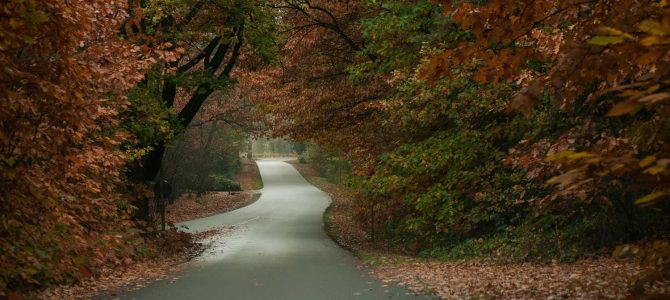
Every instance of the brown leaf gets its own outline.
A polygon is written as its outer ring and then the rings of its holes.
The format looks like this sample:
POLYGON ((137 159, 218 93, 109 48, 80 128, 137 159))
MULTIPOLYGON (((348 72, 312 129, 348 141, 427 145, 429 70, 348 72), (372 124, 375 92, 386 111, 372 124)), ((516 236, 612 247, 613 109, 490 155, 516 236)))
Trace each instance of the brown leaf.
POLYGON ((624 101, 626 102, 621 102, 617 104, 609 111, 607 115, 613 117, 620 116, 631 113, 637 112, 642 106, 639 102, 635 101, 624 101))

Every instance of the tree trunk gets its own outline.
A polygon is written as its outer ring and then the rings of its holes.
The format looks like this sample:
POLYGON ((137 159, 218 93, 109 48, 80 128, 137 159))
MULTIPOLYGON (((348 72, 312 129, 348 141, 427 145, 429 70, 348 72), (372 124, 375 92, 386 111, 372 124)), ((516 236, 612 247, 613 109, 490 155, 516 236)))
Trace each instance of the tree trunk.
MULTIPOLYGON (((154 181, 160 170, 164 153, 166 149, 165 142, 160 142, 145 156, 141 160, 141 164, 137 167, 133 168, 129 171, 128 175, 133 181, 147 184, 154 181)), ((185 65, 179 68, 179 71, 185 72, 204 59, 205 67, 213 77, 222 64, 231 43, 219 44, 221 37, 219 36, 214 38, 201 54, 185 65), (218 50, 214 51, 218 44, 218 50)), ((178 117, 182 126, 187 127, 191 122, 207 98, 216 90, 207 83, 202 83, 198 87, 185 107, 178 113, 178 117)), ((237 39, 230 57, 223 70, 218 76, 219 80, 229 78, 231 72, 238 59, 243 41, 243 37, 244 23, 240 24, 235 33, 237 39)), ((164 82, 161 98, 167 106, 172 106, 176 95, 176 86, 173 82, 169 81, 164 82)), ((138 211, 139 218, 149 221, 148 201, 151 199, 138 199, 134 205, 141 208, 147 208, 147 211, 138 211)))

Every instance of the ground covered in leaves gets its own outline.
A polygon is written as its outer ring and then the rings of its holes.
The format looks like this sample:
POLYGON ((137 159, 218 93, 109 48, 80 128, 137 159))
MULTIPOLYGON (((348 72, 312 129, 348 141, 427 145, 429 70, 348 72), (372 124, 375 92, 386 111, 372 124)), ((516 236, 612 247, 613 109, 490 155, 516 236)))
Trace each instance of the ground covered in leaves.
POLYGON ((216 240, 216 236, 226 235, 233 231, 235 227, 222 227, 187 235, 191 241, 186 247, 172 253, 168 253, 164 256, 157 257, 141 262, 130 264, 122 268, 109 268, 102 270, 99 275, 72 285, 55 286, 29 296, 28 299, 88 299, 92 298, 101 299, 117 299, 125 291, 140 289, 155 281, 168 280, 171 284, 179 279, 178 272, 184 268, 189 261, 207 249, 209 244, 216 240))
POLYGON ((166 209, 166 218, 169 222, 176 223, 209 216, 226 212, 248 205, 257 199, 257 192, 253 191, 244 191, 240 192, 213 192, 197 197, 194 195, 185 195, 176 200, 174 204, 168 205, 166 209))
MULTIPOLYGON (((351 214, 356 195, 346 189, 329 182, 309 165, 291 161, 294 167, 309 181, 329 194, 333 201, 326 215, 327 230, 330 236, 342 246, 358 254, 369 267, 371 275, 387 283, 395 282, 407 286, 412 292, 434 294, 443 299, 607 299, 623 298, 628 294, 630 276, 641 271, 634 261, 613 259, 606 257, 579 261, 574 263, 557 263, 549 264, 529 262, 525 263, 501 263, 470 261, 444 261, 418 258, 402 254, 398 249, 393 249, 383 242, 372 242, 364 228, 351 214)), ((668 283, 655 286, 654 291, 667 293, 670 289, 668 283)))
POLYGON ((158 280, 169 280, 173 283, 177 278, 174 274, 182 267, 187 260, 188 256, 180 255, 174 255, 170 257, 152 260, 134 264, 122 269, 104 269, 99 277, 84 280, 76 285, 52 287, 30 297, 36 299, 89 299, 93 297, 108 298, 116 298, 119 293, 124 290, 141 288, 153 281, 158 280))
POLYGON ((241 165, 241 169, 235 178, 235 181, 239 183, 243 191, 260 190, 263 186, 262 178, 261 178, 259 169, 255 161, 250 159, 244 158, 240 158, 241 165))
POLYGON ((88 278, 74 284, 53 286, 43 290, 33 292, 24 299, 67 299, 116 298, 119 293, 127 290, 138 289, 155 280, 169 280, 173 282, 177 279, 173 274, 181 268, 185 262, 189 261, 203 251, 204 247, 200 240, 204 240, 206 236, 194 235, 179 231, 176 227, 171 227, 164 231, 147 230, 144 234, 152 248, 150 256, 133 260, 129 259, 118 265, 107 265, 102 269, 90 274, 88 278))
POLYGON ((320 176, 319 172, 307 164, 300 163, 296 160, 288 161, 311 183, 327 193, 333 201, 327 211, 326 216, 326 229, 329 235, 341 246, 352 251, 367 250, 372 250, 376 248, 370 241, 370 236, 354 218, 351 212, 353 212, 355 196, 348 190, 330 182, 320 176))
POLYGON ((501 264, 478 262, 449 262, 401 257, 375 256, 369 263, 374 266, 371 273, 384 282, 399 282, 405 284, 414 292, 424 292, 437 295, 443 299, 617 299, 627 296, 629 275, 639 272, 638 266, 633 262, 605 258, 593 260, 584 260, 568 264, 541 264, 537 263, 501 264))
POLYGON ((242 166, 239 174, 235 177, 235 181, 239 183, 243 191, 239 192, 211 192, 198 197, 194 194, 185 194, 178 198, 174 203, 167 206, 166 211, 166 218, 169 222, 176 223, 209 216, 226 212, 248 205, 257 200, 259 195, 258 191, 262 186, 261 178, 256 164, 253 160, 245 159, 241 159, 242 166))
MULTIPOLYGON (((130 261, 119 266, 112 266, 98 271, 95 275, 76 284, 55 286, 29 295, 28 299, 63 299, 116 298, 123 291, 143 288, 152 281, 161 280, 177 281, 178 277, 177 272, 183 268, 186 262, 206 250, 207 244, 216 236, 228 233, 234 229, 229 227, 218 228, 194 234, 180 232, 174 227, 165 232, 154 232, 155 246, 164 250, 163 255, 140 261, 130 261)), ((198 197, 190 195, 184 195, 173 204, 168 206, 166 217, 169 222, 176 223, 229 211, 248 205, 258 198, 258 189, 262 188, 262 183, 257 166, 253 160, 242 159, 242 169, 235 179, 242 186, 243 192, 214 192, 198 197)))

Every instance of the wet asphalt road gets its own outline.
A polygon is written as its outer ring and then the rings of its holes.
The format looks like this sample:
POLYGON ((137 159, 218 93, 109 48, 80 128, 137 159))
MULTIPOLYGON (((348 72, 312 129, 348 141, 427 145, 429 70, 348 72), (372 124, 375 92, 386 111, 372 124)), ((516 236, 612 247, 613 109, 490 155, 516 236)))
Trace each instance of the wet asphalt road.
POLYGON ((264 185, 261 197, 252 205, 227 213, 182 223, 194 232, 225 226, 236 226, 231 234, 213 239, 211 247, 178 275, 179 279, 172 283, 168 280, 157 281, 142 289, 124 294, 121 299, 288 299, 294 300, 309 299, 420 299, 420 297, 406 295, 407 289, 392 285, 383 288, 381 283, 367 276, 364 271, 359 269, 355 258, 332 241, 324 232, 322 214, 331 201, 326 194, 307 182, 291 165, 279 160, 263 160, 258 162, 264 185))

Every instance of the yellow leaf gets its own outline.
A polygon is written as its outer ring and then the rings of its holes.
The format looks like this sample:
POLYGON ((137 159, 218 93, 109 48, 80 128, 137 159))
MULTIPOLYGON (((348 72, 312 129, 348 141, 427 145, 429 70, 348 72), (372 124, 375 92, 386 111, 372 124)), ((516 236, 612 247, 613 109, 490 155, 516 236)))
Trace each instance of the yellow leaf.
POLYGON ((554 184, 558 183, 562 181, 562 177, 560 176, 555 176, 553 177, 552 177, 545 182, 548 184, 554 184))
POLYGON ((603 170, 595 173, 597 174, 597 175, 601 177, 607 176, 610 172, 609 170, 603 170))
POLYGON ((575 153, 576 152, 571 151, 567 150, 569 151, 562 151, 558 153, 548 156, 546 159, 548 162, 561 160, 575 153))
POLYGON ((602 158, 600 157, 597 157, 584 161, 588 164, 596 164, 602 161, 602 158))
POLYGON ((648 87, 645 92, 649 94, 656 92, 661 86, 659 85, 661 84, 655 84, 653 85, 648 87))
POLYGON ((622 43, 624 40, 624 38, 620 36, 595 36, 589 40, 588 43, 590 44, 602 46, 606 46, 606 45, 622 43))
POLYGON ((648 19, 647 20, 643 20, 638 26, 639 29, 649 34, 659 36, 667 34, 667 32, 660 22, 654 20, 648 19))
POLYGON ((668 44, 670 43, 670 39, 666 38, 667 37, 653 36, 649 36, 640 40, 640 42, 643 46, 650 47, 656 45, 663 45, 668 44))
POLYGON ((568 159, 573 160, 575 160, 583 158, 588 158, 595 157, 596 155, 586 152, 580 152, 568 156, 568 159))
POLYGON ((611 171, 615 171, 620 169, 624 167, 626 165, 621 164, 617 164, 613 166, 610 169, 611 171))
POLYGON ((613 107, 607 115, 610 116, 619 116, 631 113, 636 112, 643 106, 636 101, 626 101, 617 104, 613 107))
POLYGON ((634 40, 635 39, 632 35, 615 28, 606 26, 603 26, 598 29, 604 33, 610 35, 623 37, 630 40, 634 40))
POLYGON ((643 92, 636 90, 624 90, 626 91, 621 92, 620 96, 624 97, 628 97, 630 99, 635 99, 641 97, 643 94, 643 92))
POLYGON ((634 204, 638 205, 645 204, 652 202, 661 197, 667 194, 664 192, 656 192, 651 194, 650 194, 640 198, 635 201, 634 204))
POLYGON ((636 59, 636 63, 639 64, 645 65, 650 64, 657 61, 656 60, 665 52, 657 51, 650 51, 652 52, 647 52, 643 54, 636 59))
POLYGON ((639 162, 639 166, 643 168, 644 168, 650 165, 657 160, 655 156, 647 156, 639 162))
POLYGON ((656 175, 660 173, 666 171, 665 166, 656 165, 654 166, 649 168, 645 170, 644 169, 644 173, 648 173, 652 175, 656 175))
POLYGON ((646 102, 653 104, 653 103, 660 102, 669 98, 670 98, 670 93, 668 93, 662 92, 664 93, 659 93, 648 95, 639 99, 638 101, 643 103, 646 102))
POLYGON ((613 251, 613 256, 617 257, 621 257, 627 253, 630 247, 628 246, 630 245, 622 245, 616 247, 614 253, 613 251))

